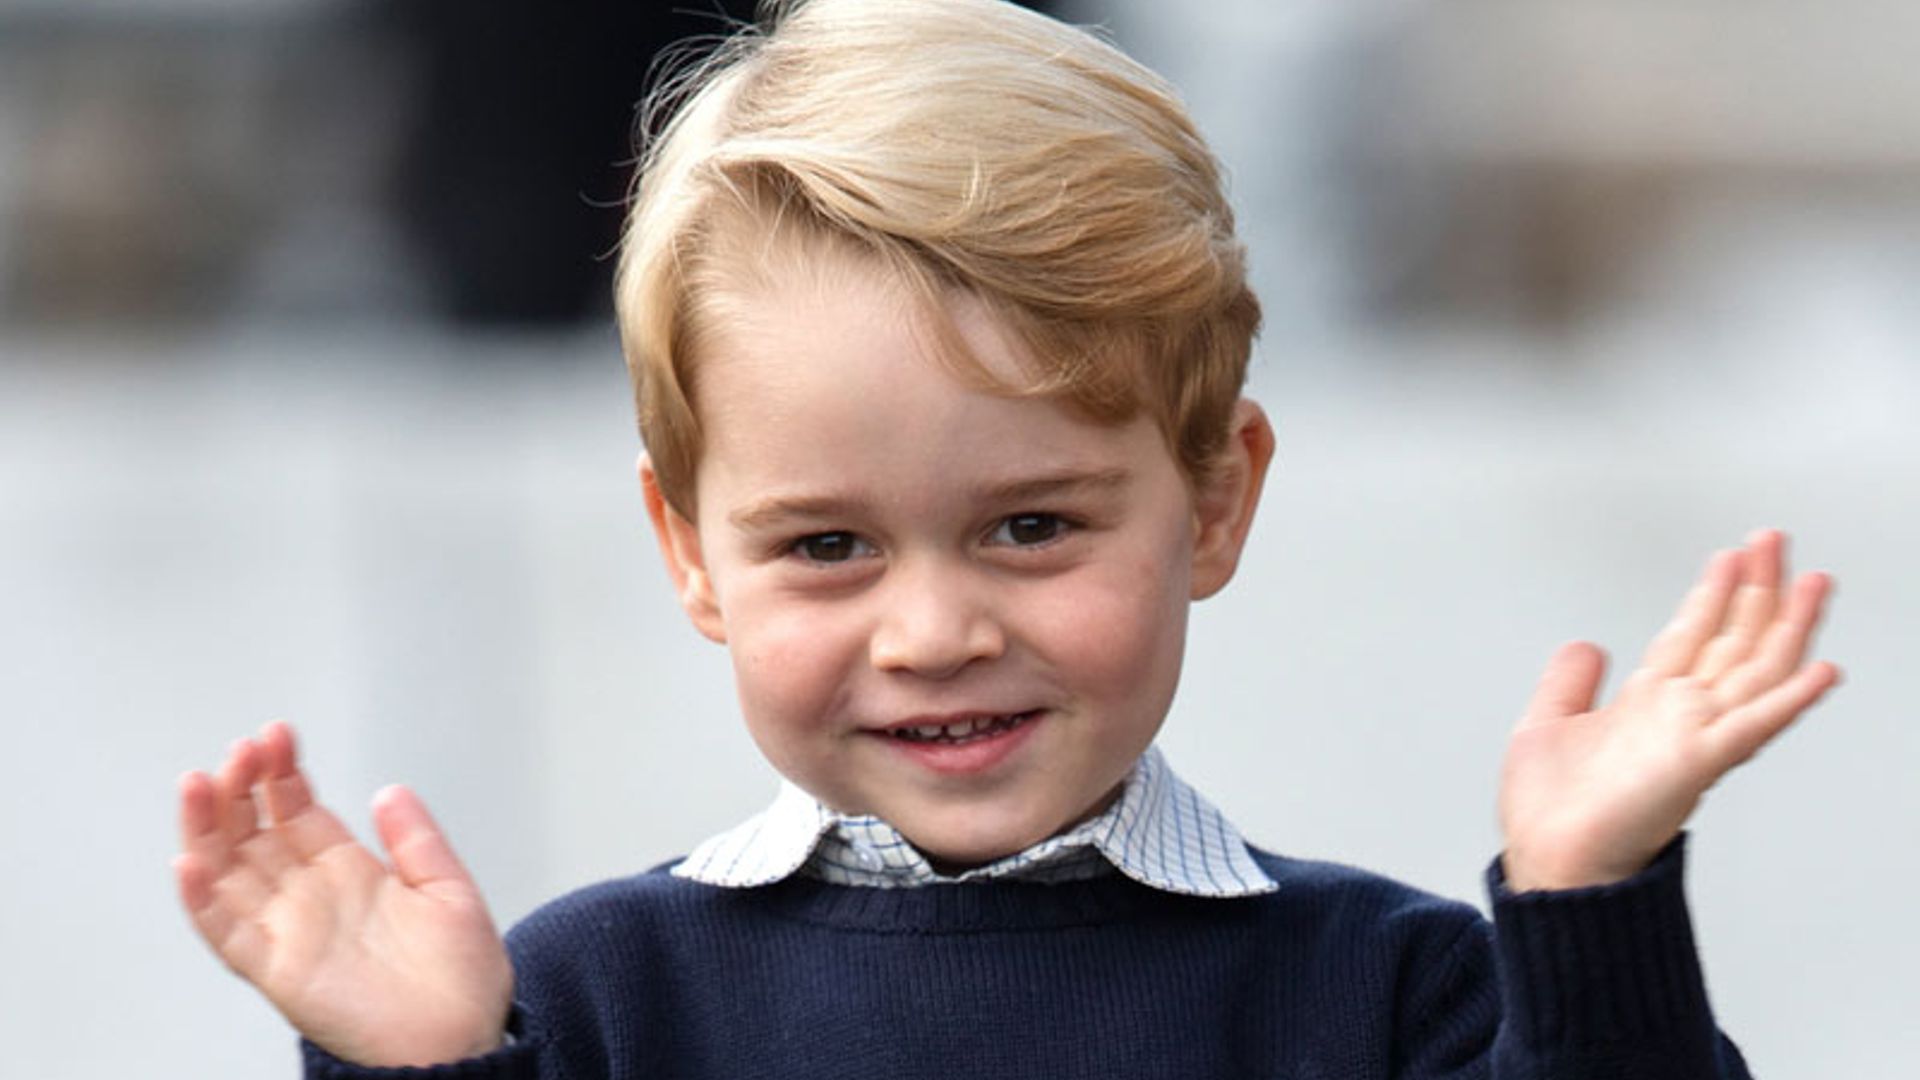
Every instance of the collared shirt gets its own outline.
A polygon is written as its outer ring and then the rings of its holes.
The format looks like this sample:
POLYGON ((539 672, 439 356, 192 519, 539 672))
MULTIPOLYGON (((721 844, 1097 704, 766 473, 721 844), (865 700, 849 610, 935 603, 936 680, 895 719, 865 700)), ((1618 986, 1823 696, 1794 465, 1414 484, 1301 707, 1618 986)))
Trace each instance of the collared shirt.
POLYGON ((1173 773, 1156 746, 1137 762, 1111 807, 1087 821, 1016 854, 954 876, 942 875, 897 831, 876 816, 837 813, 787 781, 769 808, 735 828, 705 841, 672 871, 677 876, 724 887, 748 887, 773 883, 799 872, 835 884, 887 888, 998 879, 1055 882, 1119 873, 1161 891, 1208 897, 1238 897, 1273 891, 1278 885, 1251 859, 1242 836, 1221 812, 1173 773))

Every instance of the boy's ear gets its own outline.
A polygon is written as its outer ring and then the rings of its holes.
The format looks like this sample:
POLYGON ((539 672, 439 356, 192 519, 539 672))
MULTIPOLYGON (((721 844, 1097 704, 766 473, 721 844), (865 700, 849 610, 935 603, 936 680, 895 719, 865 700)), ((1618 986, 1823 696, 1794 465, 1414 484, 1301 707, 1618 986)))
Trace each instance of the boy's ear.
POLYGON ((717 643, 725 644, 724 623, 704 558, 696 526, 666 501, 648 455, 643 452, 638 459, 637 469, 647 510, 665 563, 683 608, 699 632, 717 643))
POLYGON ((1234 573, 1250 529, 1275 447, 1274 433, 1262 409, 1250 399, 1240 398, 1233 410, 1229 438, 1205 487, 1194 493, 1195 540, 1191 579, 1191 597, 1196 600, 1211 596, 1225 586, 1234 573))

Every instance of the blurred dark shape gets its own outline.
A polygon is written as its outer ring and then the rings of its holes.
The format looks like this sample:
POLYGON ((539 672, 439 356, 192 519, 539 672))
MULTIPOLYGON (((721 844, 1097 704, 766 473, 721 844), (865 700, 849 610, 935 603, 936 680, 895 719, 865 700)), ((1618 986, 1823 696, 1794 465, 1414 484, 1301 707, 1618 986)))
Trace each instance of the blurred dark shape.
POLYGON ((677 42, 700 37, 715 39, 754 17, 753 0, 601 0, 544 4, 527 0, 409 0, 398 9, 424 78, 421 103, 401 158, 400 204, 404 221, 436 273, 447 316, 466 323, 562 323, 602 314, 609 308, 612 265, 635 148, 635 118, 651 64, 677 42))
POLYGON ((607 312, 614 254, 636 147, 634 121, 655 57, 689 36, 717 39, 753 16, 751 0, 592 0, 558 5, 529 0, 266 0, 243 4, 145 0, 138 4, 0 5, 0 317, 10 326, 140 330, 236 321, 413 318, 427 312, 471 324, 559 326, 607 312))
POLYGON ((676 41, 695 35, 719 35, 752 16, 753 0, 698 0, 693 4, 604 0, 545 4, 526 0, 409 0, 398 9, 422 79, 420 101, 399 161, 401 219, 439 280, 446 315, 466 323, 564 323, 603 313, 609 304, 611 266, 634 150, 633 120, 653 58, 676 41))

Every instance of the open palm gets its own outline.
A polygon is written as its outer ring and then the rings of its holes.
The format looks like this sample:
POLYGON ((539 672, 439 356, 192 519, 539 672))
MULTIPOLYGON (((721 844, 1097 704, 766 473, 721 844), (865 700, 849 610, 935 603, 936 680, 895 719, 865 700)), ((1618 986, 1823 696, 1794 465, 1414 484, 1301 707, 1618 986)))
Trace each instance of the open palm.
POLYGON ((1611 704, 1593 707, 1606 660, 1599 649, 1585 642, 1563 646, 1551 659, 1527 712, 1512 736, 1502 776, 1500 815, 1506 842, 1504 862, 1510 888, 1565 888, 1614 882, 1638 872, 1676 835, 1710 786, 1753 755, 1837 682, 1838 672, 1830 662, 1802 663, 1832 583, 1823 573, 1804 574, 1782 595, 1784 537, 1774 530, 1756 532, 1745 549, 1718 553, 1611 704))
POLYGON ((366 1065, 429 1065, 485 1052, 501 1042, 512 989, 511 963, 473 882, 417 798, 404 788, 387 788, 374 799, 375 827, 393 863, 389 867, 359 843, 334 815, 315 802, 297 762, 291 729, 275 722, 256 739, 239 740, 216 776, 191 772, 180 781, 182 852, 174 862, 180 896, 198 930, 229 967, 260 989, 302 1034, 344 1060, 366 1065))

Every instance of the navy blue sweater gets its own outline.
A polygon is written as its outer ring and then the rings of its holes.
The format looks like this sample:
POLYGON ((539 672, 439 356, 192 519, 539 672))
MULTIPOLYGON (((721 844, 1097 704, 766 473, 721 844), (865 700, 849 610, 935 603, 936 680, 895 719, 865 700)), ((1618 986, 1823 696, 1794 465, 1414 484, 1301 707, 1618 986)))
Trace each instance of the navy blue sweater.
POLYGON ((1354 869, 1254 853, 1280 889, 1243 900, 1191 898, 1156 891, 1119 876, 1062 884, 984 883, 893 890, 835 886, 799 878, 756 889, 722 889, 675 878, 661 870, 585 889, 543 907, 508 936, 516 971, 515 1044, 486 1057, 428 1070, 356 1069, 306 1045, 309 1078, 398 1077, 547 1080, 972 1077, 1041 1080, 1192 1077, 1262 1077, 1322 1080, 1377 1078, 1747 1078, 1739 1053, 1717 1034, 1707 1005, 1681 886, 1683 853, 1678 841, 1646 872, 1617 886, 1557 893, 1509 895, 1490 870, 1497 931, 1472 909, 1354 869))

